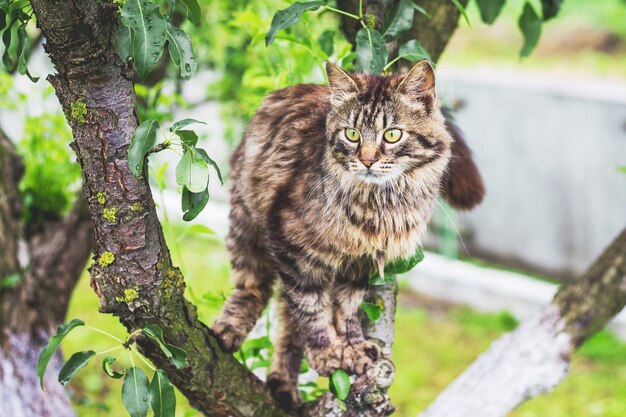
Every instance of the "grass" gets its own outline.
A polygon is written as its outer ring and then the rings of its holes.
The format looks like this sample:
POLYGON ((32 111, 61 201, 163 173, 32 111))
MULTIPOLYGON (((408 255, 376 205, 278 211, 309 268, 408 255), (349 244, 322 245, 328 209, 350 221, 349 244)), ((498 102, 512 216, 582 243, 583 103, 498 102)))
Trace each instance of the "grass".
MULTIPOLYGON (((465 307, 449 306, 439 309, 414 301, 416 297, 402 289, 396 324, 397 340, 393 350, 398 375, 391 391, 392 399, 398 407, 397 417, 414 417, 422 410, 497 337, 515 327, 516 322, 509 313, 483 314, 465 307)), ((532 400, 513 413, 513 417, 623 417, 626 413, 626 344, 619 342, 610 333, 602 332, 590 341, 574 356, 571 375, 553 393, 532 400)), ((182 264, 193 294, 200 316, 205 322, 210 323, 219 310, 218 302, 230 289, 228 278, 229 265, 226 251, 218 240, 194 235, 186 235, 180 242, 180 247, 172 252, 182 254, 182 264)), ((100 369, 101 355, 77 375, 70 385, 79 415, 84 417, 125 416, 120 394, 121 381, 108 379, 100 369)), ((88 283, 88 275, 84 274, 71 302, 68 318, 81 318, 89 324, 123 338, 126 332, 114 317, 97 313, 97 298, 88 283)), ((80 329, 69 336, 63 345, 66 354, 81 350, 92 349, 99 352, 117 345, 107 337, 86 329, 80 329)), ((177 417, 199 416, 180 394, 177 417)), ((167 241, 174 242, 181 234, 181 227, 173 227, 167 241)), ((128 354, 118 351, 112 355, 121 354, 120 363, 129 364, 128 354)))

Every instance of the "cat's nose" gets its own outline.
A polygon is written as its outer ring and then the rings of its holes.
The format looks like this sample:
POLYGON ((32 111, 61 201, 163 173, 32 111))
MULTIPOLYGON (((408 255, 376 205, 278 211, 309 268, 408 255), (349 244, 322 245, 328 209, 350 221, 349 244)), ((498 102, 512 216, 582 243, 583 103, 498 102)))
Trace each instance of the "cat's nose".
POLYGON ((369 168, 379 159, 373 158, 369 159, 359 158, 362 163, 368 168, 369 168))
POLYGON ((365 142, 362 147, 359 154, 359 159, 368 169, 378 160, 377 149, 376 145, 371 143, 365 142))

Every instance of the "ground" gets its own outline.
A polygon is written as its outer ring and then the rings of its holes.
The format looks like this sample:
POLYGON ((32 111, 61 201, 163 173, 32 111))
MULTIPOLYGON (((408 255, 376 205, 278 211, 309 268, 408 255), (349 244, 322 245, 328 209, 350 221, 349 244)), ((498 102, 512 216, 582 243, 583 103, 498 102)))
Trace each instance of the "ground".
MULTIPOLYGON (((397 417, 414 417, 432 401, 438 393, 472 362, 498 336, 516 325, 514 317, 505 312, 498 314, 483 314, 464 307, 453 306, 430 300, 402 288, 397 317, 397 339, 394 349, 394 359, 398 370, 396 380, 391 390, 392 399, 398 407, 397 417)), ((626 411, 626 344, 619 342, 609 333, 602 333, 585 345, 574 358, 572 373, 554 393, 534 399, 513 413, 512 417, 624 417, 626 411)), ((217 301, 229 290, 227 253, 218 239, 195 234, 182 234, 182 227, 171 227, 165 224, 169 242, 178 242, 171 247, 175 259, 183 259, 181 264, 192 290, 188 295, 197 302, 202 319, 209 324, 218 312, 217 301)), ((101 370, 101 359, 107 355, 120 356, 120 362, 128 362, 128 354, 118 350, 97 357, 88 367, 80 372, 70 385, 80 417, 125 416, 120 395, 121 381, 109 379, 101 370)), ((91 325, 124 338, 125 332, 115 318, 97 313, 97 298, 89 286, 87 273, 83 275, 72 301, 68 318, 81 318, 91 325)), ((70 335, 64 345, 65 353, 89 349, 101 352, 116 345, 114 340, 84 328, 70 335)), ((178 417, 200 416, 187 405, 183 397, 179 396, 178 417)), ((320 379, 320 384, 325 385, 326 381, 320 379)))

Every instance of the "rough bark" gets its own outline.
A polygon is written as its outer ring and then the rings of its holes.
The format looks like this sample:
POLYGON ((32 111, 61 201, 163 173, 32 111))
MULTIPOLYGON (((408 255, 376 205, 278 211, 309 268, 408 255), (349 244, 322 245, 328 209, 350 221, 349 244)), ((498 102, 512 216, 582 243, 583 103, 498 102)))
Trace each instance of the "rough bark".
POLYGON ((47 223, 38 227, 39 231, 28 239, 29 266, 23 275, 20 285, 7 291, 2 307, 5 319, 4 325, 12 332, 37 334, 41 331, 49 333, 64 321, 71 295, 88 259, 92 244, 92 227, 84 199, 79 198, 72 210, 66 217, 56 222, 47 223))
POLYGON ((84 174, 84 191, 88 202, 95 233, 94 249, 96 261, 91 268, 91 284, 99 297, 101 312, 116 314, 130 332, 151 323, 158 324, 163 330, 168 341, 187 351, 189 366, 181 370, 174 369, 150 342, 142 339, 138 341, 146 355, 158 366, 166 370, 172 381, 196 408, 211 416, 280 416, 286 414, 278 409, 265 385, 228 354, 223 353, 209 329, 198 320, 195 309, 183 296, 185 285, 181 272, 172 264, 146 178, 137 179, 132 176, 127 161, 127 151, 131 135, 137 126, 133 85, 126 75, 113 46, 113 40, 117 25, 116 7, 110 3, 87 0, 33 0, 31 4, 47 41, 45 47, 58 73, 50 78, 73 131, 73 145, 84 174), (71 118, 71 105, 78 101, 85 103, 88 110, 84 121, 71 118), (111 252, 115 258, 111 264, 97 262, 104 252, 111 252))
MULTIPOLYGON (((28 242, 30 250, 30 268, 16 287, 0 289, 0 405, 0 416, 23 417, 72 417, 74 413, 64 388, 54 380, 62 364, 60 354, 55 356, 49 366, 50 372, 46 379, 48 387, 46 393, 41 390, 36 372, 37 357, 52 333, 54 326, 62 322, 73 287, 83 269, 89 253, 91 226, 83 210, 75 210, 59 224, 50 224, 42 228, 45 239, 28 242)), ((17 187, 23 170, 21 162, 8 138, 0 131, 0 279, 10 274, 21 272, 18 260, 18 242, 23 238, 21 216, 21 197, 17 187)))
MULTIPOLYGON (((20 159, 17 155, 8 137, 0 129, 0 255, 0 280, 14 273, 19 272, 18 249, 19 235, 20 237, 21 200, 19 196, 18 183, 23 171, 23 167, 20 159)), ((0 309, 0 326, 3 322, 3 316, 0 309)))
POLYGON ((568 374, 571 355, 582 342, 606 325, 626 304, 626 228, 582 276, 579 280, 564 285, 555 296, 553 302, 539 315, 521 324, 517 330, 500 338, 448 387, 420 417, 502 417, 524 402, 540 394, 548 392, 558 385, 568 374))
MULTIPOLYGON (((400 42, 403 43, 411 39, 417 39, 420 43, 430 54, 433 62, 439 61, 440 57, 451 38, 459 23, 460 12, 452 1, 430 0, 421 0, 418 4, 428 12, 429 16, 425 16, 419 12, 415 14, 413 27, 402 35, 400 42)), ((467 6, 468 0, 458 0, 463 6, 467 6)))

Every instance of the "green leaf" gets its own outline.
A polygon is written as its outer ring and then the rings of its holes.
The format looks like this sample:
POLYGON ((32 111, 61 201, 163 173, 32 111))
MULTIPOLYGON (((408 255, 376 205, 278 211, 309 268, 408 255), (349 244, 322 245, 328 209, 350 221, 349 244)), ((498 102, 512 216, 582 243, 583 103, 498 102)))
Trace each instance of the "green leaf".
POLYGON ((351 385, 349 374, 345 370, 341 369, 337 369, 331 376, 329 379, 329 389, 339 400, 344 401, 347 397, 349 393, 351 385))
POLYGON ((59 326, 55 335, 51 337, 46 347, 42 351, 39 356, 37 366, 37 374, 40 379, 40 384, 43 390, 43 378, 47 367, 50 360, 58 348, 61 342, 74 328, 85 325, 84 321, 76 319, 72 319, 69 323, 59 326))
POLYGON ((170 56, 175 65, 179 66, 181 77, 188 80, 194 75, 197 69, 197 64, 190 37, 186 32, 174 26, 168 22, 167 25, 167 38, 169 45, 169 50, 170 56))
POLYGON ((86 366, 91 358, 95 356, 95 352, 91 350, 78 352, 73 354, 68 361, 64 364, 59 373, 58 380, 62 385, 66 385, 75 374, 81 369, 86 366))
POLYGON ((483 22, 489 24, 493 24, 496 19, 499 15, 506 0, 477 0, 477 2, 483 22))
POLYGON ((206 123, 205 122, 190 118, 187 118, 176 122, 171 126, 169 130, 174 133, 183 128, 189 125, 194 124, 202 124, 206 125, 206 123))
POLYGON ((617 171, 622 173, 626 173, 626 166, 621 166, 623 167, 619 167, 618 166, 617 171))
POLYGON ((176 168, 176 180, 178 185, 187 187, 191 192, 198 193, 202 192, 207 188, 209 177, 209 170, 207 161, 192 149, 187 149, 183 155, 176 168))
POLYGON ((189 130, 180 130, 176 131, 176 133, 180 138, 182 142, 189 146, 194 146, 198 143, 198 138, 197 134, 193 131, 189 130))
POLYGON ((371 321, 375 322, 379 320, 382 314, 382 309, 379 305, 364 301, 363 301, 361 305, 361 308, 365 313, 371 321))
POLYGON ((420 61, 425 59, 432 62, 432 59, 428 51, 416 40, 411 40, 400 46, 398 52, 398 56, 411 61, 420 61))
POLYGON ((457 9, 459 10, 469 26, 471 27, 471 24, 464 6, 458 1, 460 0, 451 0, 457 9))
POLYGON ((147 0, 127 0, 122 8, 120 22, 131 31, 129 42, 129 55, 133 57, 135 70, 140 80, 145 80, 152 70, 162 55, 166 39, 166 21, 164 16, 160 13, 159 6, 147 0))
POLYGON ((378 74, 382 72, 387 61, 387 56, 388 54, 386 44, 380 32, 374 29, 364 28, 359 30, 356 36, 356 43, 357 65, 360 71, 369 73, 378 74))
POLYGON ((393 260, 391 263, 385 265, 385 275, 390 274, 399 274, 407 272, 412 269, 418 264, 423 261, 424 257, 423 250, 418 248, 414 255, 407 259, 403 259, 401 258, 393 260))
POLYGON ((21 281, 23 276, 19 273, 13 273, 5 277, 0 280, 0 289, 6 289, 13 288, 18 285, 21 281))
POLYGON ((518 23, 519 27, 523 34, 524 38, 524 44, 520 52, 521 57, 525 57, 529 56, 536 46, 540 37, 542 29, 542 21, 537 14, 531 4, 527 2, 524 7, 523 12, 519 19, 518 23))
POLYGON ((381 278, 379 273, 377 272, 369 279, 368 284, 372 286, 379 286, 383 285, 388 282, 393 282, 396 278, 394 274, 388 273, 386 270, 383 278, 381 278))
POLYGON ((175 367, 179 369, 183 368, 187 366, 186 356, 186 352, 180 348, 165 342, 162 329, 156 325, 147 325, 142 330, 143 334, 158 344, 161 350, 175 367))
POLYGON ((196 148, 196 150, 205 161, 214 168, 222 185, 224 184, 223 178, 220 170, 217 164, 214 160, 210 158, 205 150, 201 148, 196 148))
POLYGON ((115 379, 119 379, 123 377, 125 373, 126 372, 119 372, 113 369, 112 369, 111 365, 115 362, 116 362, 116 358, 111 356, 108 356, 103 359, 102 366, 103 371, 110 377, 115 379))
POLYGON ((2 35, 2 41, 5 46, 5 49, 2 56, 2 60, 4 65, 7 70, 11 72, 15 69, 15 64, 17 44, 15 40, 17 36, 17 28, 14 24, 17 20, 13 18, 7 28, 2 35))
POLYGON ((181 237, 183 237, 188 234, 195 234, 214 235, 215 231, 208 227, 204 225, 200 224, 195 224, 187 227, 183 230, 183 233, 181 233, 181 237))
POLYGON ((182 209, 184 213, 183 218, 184 221, 190 221, 196 218, 200 212, 204 209, 209 200, 209 195, 208 190, 204 190, 203 192, 199 193, 195 193, 191 192, 185 187, 183 187, 182 198, 182 209))
POLYGON ((157 369, 154 374, 153 378, 148 389, 147 400, 151 406, 155 417, 175 417, 176 399, 174 388, 167 375, 162 369, 157 369))
POLYGON ((561 7, 563 0, 541 0, 542 6, 542 13, 544 21, 554 18, 558 13, 561 7))
POLYGON ((401 0, 391 8, 390 8, 385 20, 385 28, 383 31, 383 37, 386 42, 389 42, 399 37, 399 35, 412 27, 413 19, 415 11, 415 4, 410 0, 401 0))
POLYGON ((334 50, 334 39, 335 31, 331 30, 327 30, 322 33, 318 39, 318 43, 321 50, 325 53, 328 58, 333 54, 334 50))
POLYGON ((430 16, 426 10, 417 4, 413 1, 412 0, 411 4, 414 9, 419 13, 420 13, 429 18, 430 18, 430 16))
POLYGON ((122 25, 118 25, 118 29, 114 43, 116 50, 118 54, 124 63, 127 63, 131 56, 130 46, 131 42, 132 34, 131 29, 122 25))
POLYGON ((184 4, 186 8, 187 13, 187 17, 193 24, 199 25, 201 21, 201 9, 197 1, 198 0, 179 0, 184 4))
POLYGON ((148 392, 149 381, 146 375, 142 369, 137 367, 132 367, 127 372, 122 385, 122 401, 131 417, 146 417, 149 409, 149 405, 146 399, 148 392))
POLYGON ((17 67, 19 75, 27 75, 29 79, 33 82, 37 82, 40 78, 32 76, 28 70, 26 62, 26 40, 28 37, 26 31, 26 27, 27 23, 22 23, 17 30, 18 39, 17 54, 17 67))
POLYGON ((283 29, 289 28, 299 22, 304 12, 316 10, 324 4, 323 1, 312 1, 308 2, 296 2, 284 9, 277 12, 273 17, 270 28, 265 37, 266 46, 269 46, 274 40, 277 32, 283 29))
POLYGON ((136 129, 131 138, 128 154, 128 160, 132 174, 137 178, 141 177, 143 169, 145 156, 156 143, 156 133, 160 123, 156 120, 151 119, 145 121, 136 129))

